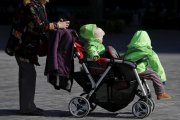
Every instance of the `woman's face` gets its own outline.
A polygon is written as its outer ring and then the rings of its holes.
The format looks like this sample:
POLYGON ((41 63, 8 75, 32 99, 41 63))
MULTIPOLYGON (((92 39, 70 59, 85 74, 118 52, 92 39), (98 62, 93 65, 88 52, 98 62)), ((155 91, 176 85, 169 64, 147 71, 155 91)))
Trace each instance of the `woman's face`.
POLYGON ((49 0, 38 0, 41 5, 45 5, 48 1, 49 3, 49 0))

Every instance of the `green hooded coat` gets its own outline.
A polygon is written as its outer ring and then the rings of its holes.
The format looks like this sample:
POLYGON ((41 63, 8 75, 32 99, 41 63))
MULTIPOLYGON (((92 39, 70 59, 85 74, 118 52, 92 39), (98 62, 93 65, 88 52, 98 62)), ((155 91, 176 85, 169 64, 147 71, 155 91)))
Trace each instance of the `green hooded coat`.
POLYGON ((85 39, 87 42, 86 46, 85 44, 86 53, 87 53, 85 57, 89 58, 87 57, 90 57, 93 61, 93 57, 96 56, 100 57, 99 55, 103 54, 105 53, 105 49, 104 45, 99 43, 99 40, 96 40, 94 37, 94 27, 97 25, 93 24, 86 24, 88 25, 83 25, 80 29, 80 33, 81 37, 85 39))
MULTIPOLYGON (((149 62, 152 69, 157 72, 160 77, 160 78, 162 82, 166 81, 166 76, 164 70, 156 53, 152 50, 151 41, 146 31, 137 31, 133 37, 130 43, 127 47, 128 47, 128 49, 125 54, 121 55, 121 58, 123 58, 127 60, 136 61, 146 56, 149 58, 149 62)), ((147 64, 149 64, 145 61, 137 65, 137 69, 138 73, 140 73, 144 72, 147 68, 148 67, 147 64)))

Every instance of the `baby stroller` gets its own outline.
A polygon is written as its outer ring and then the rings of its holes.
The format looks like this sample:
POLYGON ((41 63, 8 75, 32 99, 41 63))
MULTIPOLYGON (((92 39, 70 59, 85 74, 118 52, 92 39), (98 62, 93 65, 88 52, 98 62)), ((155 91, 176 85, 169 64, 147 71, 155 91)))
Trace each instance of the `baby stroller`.
POLYGON ((100 58, 96 63, 89 58, 84 58, 84 43, 80 42, 77 34, 74 30, 72 33, 75 39, 74 50, 74 54, 79 60, 79 62, 82 66, 84 70, 79 72, 74 72, 73 79, 83 88, 84 92, 78 97, 73 98, 69 103, 68 107, 71 114, 76 117, 82 117, 86 116, 90 112, 91 112, 95 109, 97 105, 111 112, 115 112, 124 108, 130 103, 134 100, 135 95, 139 96, 139 100, 132 105, 132 112, 136 118, 144 118, 150 115, 153 110, 154 110, 155 106, 155 102, 151 97, 151 93, 147 83, 145 79, 152 79, 148 77, 139 76, 136 70, 137 64, 148 59, 149 58, 145 57, 135 62, 127 60, 121 59, 119 54, 117 52, 112 46, 108 46, 108 50, 107 53, 106 58, 100 58))

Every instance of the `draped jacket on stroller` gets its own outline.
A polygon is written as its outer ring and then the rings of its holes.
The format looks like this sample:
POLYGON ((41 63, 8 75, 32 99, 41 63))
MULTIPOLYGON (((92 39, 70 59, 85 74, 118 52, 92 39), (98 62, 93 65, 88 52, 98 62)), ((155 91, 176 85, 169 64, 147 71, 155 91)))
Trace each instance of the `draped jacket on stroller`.
POLYGON ((86 52, 87 52, 85 56, 85 57, 90 58, 93 60, 94 55, 95 56, 98 56, 105 53, 105 49, 104 45, 99 43, 99 40, 96 40, 94 36, 94 30, 95 24, 89 24, 82 26, 80 29, 80 34, 82 38, 83 38, 88 42, 85 46, 86 52))
MULTIPOLYGON (((160 78, 162 82, 166 81, 166 76, 163 68, 161 64, 157 54, 152 50, 151 41, 146 31, 137 31, 133 37, 130 43, 127 47, 128 47, 128 49, 125 54, 121 55, 121 58, 128 59, 126 60, 136 61, 146 56, 149 58, 149 62, 152 69, 157 72, 160 77, 160 78)), ((142 73, 143 72, 147 69, 148 65, 146 64, 149 64, 145 61, 137 65, 137 69, 138 73, 142 73)))

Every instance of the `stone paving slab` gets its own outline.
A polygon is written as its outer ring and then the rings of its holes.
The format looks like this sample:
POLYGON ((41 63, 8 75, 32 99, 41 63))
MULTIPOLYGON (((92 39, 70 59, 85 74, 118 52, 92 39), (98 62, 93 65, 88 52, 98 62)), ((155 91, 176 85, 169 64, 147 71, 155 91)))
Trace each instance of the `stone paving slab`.
MULTIPOLYGON (((70 119, 74 120, 79 118, 72 117, 68 110, 68 105, 71 99, 78 96, 82 93, 82 88, 75 82, 74 82, 71 94, 67 92, 62 90, 55 90, 48 82, 47 84, 47 79, 43 74, 44 69, 45 65, 45 57, 41 58, 41 66, 36 68, 38 74, 37 79, 35 102, 37 106, 45 110, 45 115, 40 117, 34 116, 23 116, 19 115, 19 107, 18 98, 19 100, 18 91, 18 67, 15 61, 14 57, 8 57, 5 53, 1 51, 0 54, 0 83, 1 81, 0 88, 0 120, 6 119, 7 120, 57 120, 61 119, 63 120, 70 119)), ((167 75, 168 80, 165 86, 167 94, 168 92, 172 97, 172 99, 160 101, 156 100, 156 95, 154 94, 154 90, 150 81, 148 81, 148 85, 149 85, 152 92, 152 95, 156 103, 156 107, 153 113, 148 117, 143 120, 177 120, 178 117, 180 117, 179 108, 180 110, 180 104, 179 97, 180 99, 179 89, 180 83, 179 79, 180 77, 179 70, 180 72, 179 65, 175 64, 178 63, 180 59, 179 54, 158 54, 161 60, 167 75)), ((133 104, 139 99, 136 97, 133 102, 132 102, 125 108, 114 113, 106 111, 104 108, 97 107, 94 112, 83 118, 88 120, 95 119, 120 119, 127 120, 125 119, 131 120, 135 119, 131 111, 133 104)), ((80 66, 77 59, 75 59, 75 71, 78 71, 80 66)))
MULTIPOLYGON (((75 120, 79 119, 72 116, 68 110, 68 105, 71 99, 78 96, 82 93, 82 89, 75 81, 71 93, 61 90, 55 90, 52 85, 48 84, 46 76, 42 73, 44 73, 45 63, 46 57, 40 58, 41 63, 40 61, 41 67, 36 67, 37 75, 35 102, 37 106, 45 110, 44 116, 23 116, 19 114, 19 104, 18 81, 18 66, 16 62, 14 57, 7 56, 3 51, 0 51, 0 120, 75 120)), ((151 80, 147 82, 151 90, 152 96, 156 103, 156 107, 153 113, 148 117, 143 120, 178 120, 180 116, 180 111, 179 113, 180 105, 180 92, 179 94, 180 88, 180 54, 176 50, 180 49, 176 45, 180 45, 178 40, 179 34, 177 35, 178 31, 172 31, 168 35, 168 31, 159 31, 161 35, 165 32, 168 37, 174 35, 173 40, 168 42, 167 41, 166 37, 163 37, 165 41, 163 44, 166 47, 159 46, 157 50, 158 45, 158 36, 152 33, 157 32, 150 29, 150 33, 153 37, 157 39, 157 41, 152 41, 157 43, 154 48, 158 51, 158 54, 166 73, 167 81, 165 86, 166 92, 172 96, 172 99, 166 100, 162 100, 160 101, 156 100, 156 94, 155 96, 154 91, 151 80), (170 48, 169 53, 165 50, 168 45, 175 45, 175 47, 170 48)), ((132 120, 136 119, 132 113, 132 105, 139 99, 136 96, 134 100, 125 108, 114 113, 106 110, 102 108, 98 107, 93 111, 95 112, 90 113, 85 117, 80 119, 85 120, 105 120, 103 119, 112 120, 120 119, 123 120, 132 120)), ((132 37, 135 29, 128 29, 123 33, 119 35, 115 34, 107 35, 105 44, 107 45, 112 44, 121 54, 124 50, 129 41, 132 37), (115 45, 119 43, 118 38, 122 38, 123 43, 117 46, 115 45), (112 38, 112 36, 114 41, 109 42, 112 38)), ((8 33, 3 33, 2 29, 7 26, 0 26, 0 38, 3 38, 4 41, 0 40, 1 48, 2 49, 7 40, 8 33)), ((78 71, 80 66, 77 59, 75 59, 75 71, 78 71)), ((162 42, 163 40, 159 41, 162 42)))

